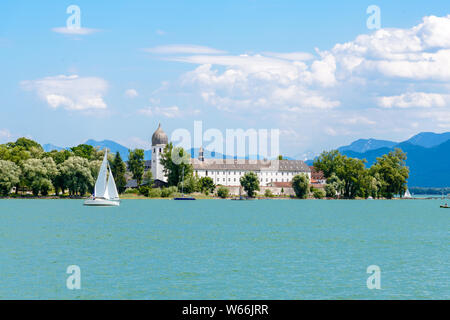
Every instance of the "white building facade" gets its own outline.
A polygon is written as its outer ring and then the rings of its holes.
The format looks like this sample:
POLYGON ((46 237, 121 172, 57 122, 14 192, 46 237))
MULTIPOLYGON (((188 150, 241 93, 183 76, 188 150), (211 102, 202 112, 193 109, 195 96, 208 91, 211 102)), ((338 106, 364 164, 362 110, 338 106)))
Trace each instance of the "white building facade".
MULTIPOLYGON (((195 175, 199 177, 210 177, 216 185, 233 186, 240 186, 240 177, 249 172, 253 172, 257 174, 261 186, 269 186, 277 182, 291 182, 294 176, 300 174, 306 174, 311 180, 311 171, 304 161, 298 160, 249 160, 239 159, 235 160, 231 159, 204 159, 204 155, 203 148, 200 148, 198 159, 191 159, 195 175)), ((164 174, 163 167, 160 162, 162 152, 164 151, 164 147, 168 144, 168 139, 160 124, 152 137, 152 151, 151 170, 154 179, 167 182, 167 178, 164 174)))

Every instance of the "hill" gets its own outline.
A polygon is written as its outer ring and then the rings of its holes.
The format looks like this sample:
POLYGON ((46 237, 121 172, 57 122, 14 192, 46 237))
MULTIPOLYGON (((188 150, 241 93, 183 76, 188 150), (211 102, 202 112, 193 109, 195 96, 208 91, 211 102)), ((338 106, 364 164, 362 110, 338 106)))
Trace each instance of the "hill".
MULTIPOLYGON (((408 185, 416 187, 446 187, 450 186, 450 172, 449 168, 450 150, 450 139, 443 143, 430 148, 415 145, 409 142, 404 142, 394 146, 401 149, 408 154, 406 164, 410 169, 410 176, 408 180, 408 185)), ((369 162, 365 166, 369 167, 377 160, 375 159, 395 149, 393 148, 379 148, 381 149, 372 150, 362 153, 350 151, 345 151, 342 153, 352 158, 365 159, 369 162)))

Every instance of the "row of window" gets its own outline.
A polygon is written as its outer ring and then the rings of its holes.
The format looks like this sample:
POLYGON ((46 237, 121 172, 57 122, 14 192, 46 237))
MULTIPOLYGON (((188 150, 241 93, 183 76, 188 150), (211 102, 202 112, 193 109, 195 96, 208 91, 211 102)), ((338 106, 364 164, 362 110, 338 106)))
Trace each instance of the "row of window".
MULTIPOLYGON (((273 175, 278 176, 279 174, 282 176, 284 176, 286 174, 286 176, 299 174, 300 172, 257 172, 258 175, 262 175, 271 176, 273 175)), ((247 172, 241 171, 230 171, 229 170, 228 175, 237 175, 241 176, 245 174, 247 172)), ((208 174, 215 175, 219 175, 221 172, 219 171, 210 171, 209 173, 207 169, 205 172, 206 177, 208 174)), ((227 171, 222 171, 223 176, 227 174, 227 171)), ((195 173, 198 174, 198 170, 196 170, 195 173)))
MULTIPOLYGON (((289 182, 291 181, 287 178, 283 178, 279 179, 275 178, 276 179, 269 178, 271 179, 267 178, 266 177, 265 182, 289 182)), ((227 181, 226 178, 216 178, 214 182, 216 183, 225 182, 227 181)), ((237 178, 228 178, 228 182, 232 182, 232 180, 230 179, 233 179, 233 182, 239 182, 239 180, 237 178)), ((264 182, 264 179, 262 178, 261 177, 260 182, 264 182)))

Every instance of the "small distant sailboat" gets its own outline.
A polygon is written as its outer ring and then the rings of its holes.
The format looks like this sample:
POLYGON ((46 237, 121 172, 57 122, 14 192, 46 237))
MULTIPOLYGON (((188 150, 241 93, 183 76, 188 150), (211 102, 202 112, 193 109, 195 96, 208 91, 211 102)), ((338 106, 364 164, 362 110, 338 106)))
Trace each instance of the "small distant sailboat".
POLYGON ((403 198, 408 199, 412 199, 412 196, 409 190, 410 189, 407 189, 403 196, 403 198))
POLYGON ((108 169, 107 150, 105 150, 105 154, 99 172, 96 182, 94 190, 94 195, 89 199, 84 202, 85 206, 120 206, 120 201, 118 193, 112 172, 110 166, 108 169))
POLYGON ((175 197, 172 199, 177 200, 196 200, 196 198, 192 197, 187 197, 185 196, 183 190, 184 192, 183 186, 184 188, 184 166, 182 169, 182 196, 180 197, 175 197))

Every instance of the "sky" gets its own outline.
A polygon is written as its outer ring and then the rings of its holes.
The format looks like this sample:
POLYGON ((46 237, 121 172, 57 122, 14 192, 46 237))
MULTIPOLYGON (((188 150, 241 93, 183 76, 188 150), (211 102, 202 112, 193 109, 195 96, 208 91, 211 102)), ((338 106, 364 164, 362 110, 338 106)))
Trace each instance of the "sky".
POLYGON ((250 0, 226 1, 39 1, 3 0, 0 5, 0 144, 24 135, 39 142, 63 146, 73 146, 91 139, 111 139, 131 148, 149 148, 152 134, 160 122, 167 135, 182 127, 193 132, 194 121, 202 121, 204 130, 211 128, 224 132, 228 129, 280 129, 280 153, 300 158, 343 145, 360 138, 371 138, 402 141, 421 131, 450 132, 450 4, 447 0, 409 1, 283 1, 250 0), (379 28, 375 28, 373 11, 367 12, 368 6, 379 7, 379 28), (73 4, 80 8, 79 23, 71 18, 75 12, 66 10, 73 4))

